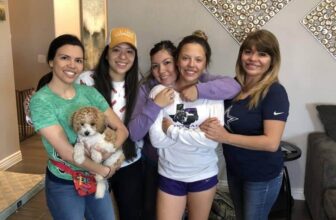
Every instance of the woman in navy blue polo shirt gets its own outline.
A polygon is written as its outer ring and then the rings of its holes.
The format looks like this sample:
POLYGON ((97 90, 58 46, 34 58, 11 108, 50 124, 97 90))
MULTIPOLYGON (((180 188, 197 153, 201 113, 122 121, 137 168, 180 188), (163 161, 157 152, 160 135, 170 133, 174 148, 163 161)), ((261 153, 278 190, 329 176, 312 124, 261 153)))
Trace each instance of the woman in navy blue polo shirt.
POLYGON ((205 132, 207 137, 218 142, 222 143, 225 158, 227 166, 227 174, 229 189, 234 203, 237 219, 252 220, 267 220, 270 211, 276 199, 280 189, 282 181, 282 174, 283 162, 282 153, 279 145, 285 126, 289 111, 289 102, 285 88, 278 82, 278 75, 281 61, 279 44, 275 36, 270 32, 266 30, 258 30, 258 31, 250 33, 241 45, 236 65, 236 79, 242 86, 242 91, 232 100, 225 101, 225 126, 220 126, 217 118, 211 118, 202 124, 201 129, 205 132))

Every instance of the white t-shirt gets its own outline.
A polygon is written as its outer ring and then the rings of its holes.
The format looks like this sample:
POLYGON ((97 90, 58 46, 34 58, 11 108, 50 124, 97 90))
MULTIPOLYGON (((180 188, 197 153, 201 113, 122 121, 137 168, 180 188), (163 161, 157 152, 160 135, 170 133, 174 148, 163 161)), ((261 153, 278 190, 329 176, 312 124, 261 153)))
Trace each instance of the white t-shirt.
MULTIPOLYGON (((151 141, 154 147, 158 148, 159 160, 159 174, 172 179, 185 182, 192 182, 208 178, 218 174, 218 166, 217 164, 218 158, 215 150, 218 145, 218 143, 205 137, 205 134, 199 129, 199 125, 209 117, 217 117, 223 126, 224 120, 224 103, 220 100, 213 100, 199 99, 193 102, 183 102, 180 97, 178 92, 175 91, 174 103, 162 109, 153 125, 151 127, 149 133, 151 141), (162 129, 162 119, 165 117, 170 118, 174 125, 169 127, 166 135, 162 129)), ((165 88, 162 84, 154 87, 150 93, 150 98, 154 98, 159 92, 165 88)))

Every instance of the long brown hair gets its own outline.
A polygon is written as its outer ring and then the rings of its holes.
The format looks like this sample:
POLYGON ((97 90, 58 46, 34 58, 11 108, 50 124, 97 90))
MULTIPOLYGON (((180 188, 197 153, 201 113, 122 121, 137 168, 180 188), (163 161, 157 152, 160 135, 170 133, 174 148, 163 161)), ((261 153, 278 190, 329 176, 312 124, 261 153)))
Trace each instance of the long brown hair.
MULTIPOLYGON (((109 49, 109 45, 106 45, 99 59, 98 63, 95 68, 93 78, 95 83, 95 87, 103 96, 112 108, 111 97, 111 92, 113 88, 112 82, 111 84, 112 79, 109 74, 109 64, 107 58, 109 49)), ((130 45, 135 52, 135 58, 132 67, 126 72, 125 79, 126 108, 125 113, 124 123, 126 126, 129 122, 135 105, 137 95, 139 67, 138 69, 138 55, 137 50, 134 46, 130 45)), ((127 160, 132 160, 137 156, 135 143, 128 137, 123 145, 123 152, 127 160)))
POLYGON ((236 72, 236 77, 238 81, 242 86, 242 90, 237 96, 234 100, 238 100, 242 98, 244 91, 248 90, 250 94, 250 100, 248 104, 249 109, 256 107, 261 100, 265 97, 270 87, 274 82, 278 82, 278 76, 280 68, 281 60, 279 44, 277 39, 274 34, 269 31, 262 29, 263 30, 258 30, 249 34, 242 44, 240 48, 235 68, 236 72), (252 49, 252 47, 256 47, 257 51, 264 52, 270 55, 271 59, 271 63, 269 68, 264 74, 261 78, 258 83, 251 88, 247 88, 246 81, 246 73, 242 65, 241 57, 244 50, 248 49, 252 49))

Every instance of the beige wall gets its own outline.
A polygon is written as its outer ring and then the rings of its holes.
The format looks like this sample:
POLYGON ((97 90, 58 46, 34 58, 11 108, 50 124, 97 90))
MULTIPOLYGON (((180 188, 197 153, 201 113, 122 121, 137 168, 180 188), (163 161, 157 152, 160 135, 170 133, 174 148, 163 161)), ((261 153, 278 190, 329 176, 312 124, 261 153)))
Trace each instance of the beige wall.
POLYGON ((54 38, 55 34, 54 30, 53 1, 51 0, 9 0, 10 18, 10 23, 12 36, 13 58, 15 78, 15 88, 21 90, 33 87, 35 88, 38 81, 44 74, 50 71, 48 66, 45 61, 49 42, 54 38), (40 57, 41 61, 38 61, 38 56, 40 57))
POLYGON ((81 35, 80 30, 80 24, 79 20, 80 16, 79 5, 79 0, 54 0, 54 10, 55 32, 55 36, 58 36, 63 34, 66 33, 72 34, 78 37, 82 36, 81 35))
POLYGON ((19 146, 19 142, 16 111, 15 93, 15 89, 20 90, 36 87, 38 80, 46 73, 51 71, 46 63, 46 57, 49 44, 54 37, 67 32, 80 36, 79 10, 79 0, 12 0, 3 2, 8 5, 6 22, 0 22, 0 33, 2 37, 0 39, 0 65, 1 72, 0 76, 1 90, 1 103, 6 103, 1 109, 0 120, 1 125, 0 140, 0 168, 12 165, 19 161, 21 157, 19 146), (54 18, 57 19, 57 28, 54 24, 54 18), (57 9, 54 10, 54 2, 57 9))
MULTIPOLYGON (((283 139, 292 142, 300 147, 303 152, 302 157, 295 161, 286 163, 288 168, 293 190, 294 198, 303 198, 303 190, 306 154, 306 139, 309 132, 323 129, 313 105, 317 103, 336 103, 336 89, 335 85, 336 79, 336 61, 312 36, 299 22, 310 10, 318 4, 321 0, 296 0, 291 2, 270 21, 263 27, 275 33, 280 41, 283 62, 280 76, 280 80, 286 88, 291 102, 290 114, 283 139)), ((228 33, 208 12, 198 0, 172 0, 168 1, 146 0, 131 1, 119 0, 110 0, 108 9, 109 15, 109 27, 122 26, 128 26, 134 29, 138 35, 139 54, 141 70, 146 71, 149 66, 149 51, 153 44, 164 39, 169 39, 177 43, 181 38, 196 29, 202 29, 208 34, 213 53, 210 72, 233 75, 235 62, 239 46, 228 33)))
POLYGON ((0 101, 1 105, 0 112, 0 161, 1 162, 9 158, 7 157, 20 151, 19 146, 18 128, 17 123, 16 108, 15 95, 14 78, 12 56, 11 38, 9 22, 9 14, 7 5, 8 1, 1 1, 6 5, 5 9, 6 13, 6 21, 0 23, 0 32, 1 36, 0 41, 0 68, 1 72, 0 77, 0 101))
POLYGON ((79 7, 79 0, 11 0, 9 3, 11 31, 12 35, 13 56, 15 79, 15 87, 19 90, 26 89, 31 87, 35 88, 38 81, 44 74, 50 71, 46 61, 47 52, 49 44, 54 37, 66 33, 74 34, 80 38, 79 7))

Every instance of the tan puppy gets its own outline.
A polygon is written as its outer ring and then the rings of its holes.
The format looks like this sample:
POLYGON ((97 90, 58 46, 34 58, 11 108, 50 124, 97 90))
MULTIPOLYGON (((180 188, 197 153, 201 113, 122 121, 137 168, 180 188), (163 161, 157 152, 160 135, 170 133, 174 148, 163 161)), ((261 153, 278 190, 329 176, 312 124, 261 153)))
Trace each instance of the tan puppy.
MULTIPOLYGON (((119 164, 125 159, 124 155, 121 149, 115 148, 114 144, 116 137, 115 131, 110 128, 106 126, 104 113, 98 109, 94 107, 83 107, 78 110, 72 115, 72 125, 75 132, 77 132, 78 136, 77 142, 74 147, 74 160, 79 164, 83 163, 85 156, 85 148, 90 154, 92 160, 98 163, 102 163, 107 166, 119 164), (103 157, 101 151, 105 151, 109 153, 113 153, 110 157, 103 161, 103 157)), ((97 182, 97 188, 95 196, 97 198, 103 198, 106 187, 105 181, 103 176, 96 174, 95 178, 97 182)))

